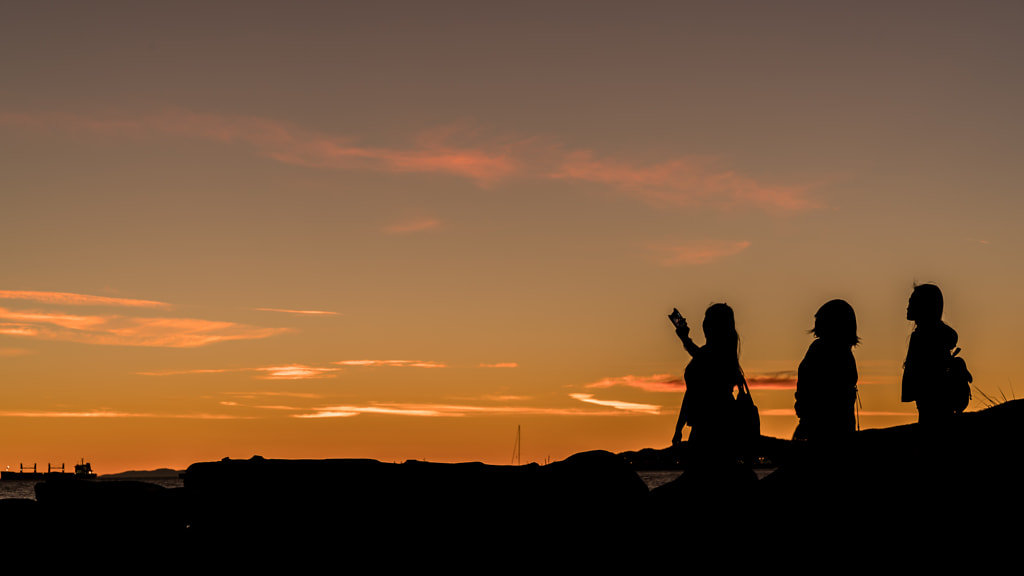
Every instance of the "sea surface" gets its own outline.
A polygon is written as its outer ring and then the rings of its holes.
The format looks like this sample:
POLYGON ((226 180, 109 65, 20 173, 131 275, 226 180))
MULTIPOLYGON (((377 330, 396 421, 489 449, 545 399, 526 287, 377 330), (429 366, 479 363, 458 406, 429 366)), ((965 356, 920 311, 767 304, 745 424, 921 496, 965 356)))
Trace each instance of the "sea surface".
MULTIPOLYGON (((0 481, 0 499, 20 498, 25 499, 35 499, 34 487, 40 481, 36 480, 15 480, 13 481, 0 481)), ((679 470, 673 470, 669 471, 659 470, 657 471, 637 471, 639 476, 646 484, 650 490, 677 479, 683 472, 679 470)), ((154 479, 137 480, 162 486, 166 488, 179 488, 183 486, 183 480, 179 478, 158 478, 154 479)), ((772 469, 755 469, 759 480, 774 470, 772 469)), ((100 479, 96 482, 102 482, 106 480, 100 479)))
MULTIPOLYGON (((680 470, 657 470, 655 471, 637 471, 638 476, 644 481, 649 489, 653 489, 664 484, 671 482, 679 477, 683 472, 680 470)), ((755 467, 754 471, 759 481, 774 471, 775 467, 755 467)))
MULTIPOLYGON (((0 482, 0 499, 13 499, 18 498, 35 500, 35 485, 41 481, 37 480, 6 480, 0 482)), ((183 486, 183 480, 180 478, 154 478, 156 479, 135 480, 154 484, 162 486, 166 488, 179 488, 183 486)), ((104 482, 102 478, 96 482, 104 482)))

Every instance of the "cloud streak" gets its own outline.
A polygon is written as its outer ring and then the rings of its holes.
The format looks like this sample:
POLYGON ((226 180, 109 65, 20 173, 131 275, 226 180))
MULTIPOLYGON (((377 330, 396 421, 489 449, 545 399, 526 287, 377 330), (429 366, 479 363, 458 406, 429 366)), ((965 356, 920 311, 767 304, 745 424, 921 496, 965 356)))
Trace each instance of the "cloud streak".
POLYGON ((61 292, 29 291, 0 290, 0 299, 13 300, 29 300, 49 304, 131 307, 156 308, 171 308, 170 304, 162 302, 147 300, 107 297, 61 292))
MULTIPOLYGON (((678 392, 686 390, 685 382, 682 377, 670 374, 658 374, 649 376, 638 376, 630 375, 618 377, 610 377, 582 386, 586 388, 609 388, 617 386, 636 388, 649 392, 678 392)), ((796 371, 782 371, 764 374, 745 375, 745 379, 751 389, 768 390, 790 390, 796 388, 796 371)))
POLYGON ((596 382, 584 385, 585 388, 608 388, 616 386, 623 386, 637 388, 651 392, 678 392, 685 389, 685 382, 681 377, 669 374, 659 374, 650 376, 638 376, 630 375, 619 377, 606 378, 596 382))
POLYGON ((512 178, 594 183, 656 205, 689 207, 708 206, 724 209, 751 207, 776 211, 802 211, 818 207, 808 196, 809 186, 771 186, 721 166, 715 158, 690 156, 648 163, 619 158, 600 158, 591 150, 574 150, 537 138, 483 142, 470 131, 446 128, 423 133, 408 147, 361 146, 353 137, 320 133, 271 119, 195 113, 183 110, 166 110, 155 113, 116 118, 56 113, 29 114, 0 113, 0 126, 33 130, 59 130, 121 138, 183 137, 248 147, 257 154, 282 163, 315 168, 354 171, 378 171, 394 173, 445 174, 469 179, 486 188, 512 178))
MULTIPOLYGON (((49 340, 66 341, 102 345, 186 348, 198 347, 225 341, 267 338, 290 330, 286 328, 267 328, 231 322, 189 318, 153 317, 137 317, 106 313, 83 314, 49 310, 17 310, 0 306, 0 334, 49 340)), ((13 300, 28 300, 41 303, 68 306, 99 306, 129 308, 171 308, 169 303, 146 300, 104 297, 62 292, 0 291, 0 299, 13 300)))
POLYGON ((321 315, 328 316, 339 315, 338 312, 314 310, 294 310, 288 309, 266 308, 254 308, 253 310, 259 311, 274 312, 298 315, 321 316, 321 315))
POLYGON ((566 154, 558 169, 552 176, 559 179, 598 182, 658 204, 689 207, 703 205, 711 205, 722 208, 750 206, 782 210, 806 210, 816 206, 806 198, 807 187, 767 186, 734 171, 718 168, 714 159, 703 157, 686 157, 649 165, 642 165, 614 159, 596 159, 591 151, 573 151, 566 154))
POLYGON ((301 365, 290 365, 286 366, 261 368, 256 370, 267 373, 263 379, 280 380, 301 380, 331 378, 335 377, 334 372, 341 370, 337 368, 318 368, 301 365))
POLYGON ((594 398, 593 394, 578 393, 574 393, 569 395, 571 397, 582 402, 591 403, 596 405, 609 407, 629 412, 635 412, 656 415, 660 413, 660 406, 656 405, 629 402, 613 400, 601 400, 594 398))
POLYGON ((796 371, 781 371, 764 374, 748 375, 746 378, 748 385, 751 389, 774 390, 795 390, 797 382, 797 375, 796 371))
POLYGON ((485 406, 461 404, 426 403, 370 403, 366 405, 347 405, 319 407, 305 412, 293 415, 294 418, 306 419, 352 417, 364 414, 421 417, 462 417, 496 415, 590 416, 619 416, 633 414, 658 414, 659 406, 616 401, 594 400, 591 395, 583 394, 584 399, 576 398, 589 404, 611 410, 601 410, 567 407, 510 406, 485 406))
POLYGON ((0 417, 35 418, 93 418, 114 419, 129 418, 180 419, 215 420, 226 420, 249 419, 248 417, 217 414, 200 413, 196 414, 168 414, 127 412, 108 410, 60 411, 5 410, 0 412, 0 417))
POLYGON ((257 377, 262 379, 275 380, 302 380, 328 378, 333 378, 340 368, 329 368, 312 367, 298 364, 280 366, 249 368, 207 369, 177 370, 171 371, 137 372, 136 375, 153 376, 168 376, 202 374, 213 374, 233 372, 259 372, 265 374, 257 377))
POLYGON ((653 244, 648 247, 654 253, 656 261, 663 266, 670 267, 675 266, 708 264, 739 253, 745 250, 752 244, 748 241, 726 242, 703 241, 677 245, 653 244))
POLYGON ((14 311, 0 307, 0 333, 46 340, 65 341, 98 345, 191 348, 222 342, 237 340, 261 339, 287 332, 288 328, 267 328, 229 322, 189 318, 133 318, 114 315, 98 315, 84 316, 58 313, 30 311, 14 311))
POLYGON ((370 367, 408 367, 431 368, 443 368, 447 367, 446 363, 430 361, 406 360, 348 360, 332 362, 333 364, 345 366, 370 367))

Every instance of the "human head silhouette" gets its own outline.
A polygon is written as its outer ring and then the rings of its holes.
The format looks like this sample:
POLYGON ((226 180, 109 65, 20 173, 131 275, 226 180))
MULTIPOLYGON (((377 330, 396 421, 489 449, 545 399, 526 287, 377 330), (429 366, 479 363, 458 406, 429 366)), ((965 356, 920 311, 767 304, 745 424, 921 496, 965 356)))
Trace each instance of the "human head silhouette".
POLYGON ((855 313, 852 307, 845 300, 835 299, 823 304, 816 313, 814 327, 811 332, 818 338, 837 341, 853 347, 859 343, 855 313))
POLYGON ((933 284, 921 284, 915 286, 909 300, 907 311, 907 319, 916 323, 929 323, 941 321, 943 309, 943 297, 940 288, 933 284))
POLYGON ((706 311, 703 323, 703 331, 708 344, 726 345, 731 344, 734 348, 738 343, 738 335, 736 330, 733 310, 726 303, 714 303, 706 311))

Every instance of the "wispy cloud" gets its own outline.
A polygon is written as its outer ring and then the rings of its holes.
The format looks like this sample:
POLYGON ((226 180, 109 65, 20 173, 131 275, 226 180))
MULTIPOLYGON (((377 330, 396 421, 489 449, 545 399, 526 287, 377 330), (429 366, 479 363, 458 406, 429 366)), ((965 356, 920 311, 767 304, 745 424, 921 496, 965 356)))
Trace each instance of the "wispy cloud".
POLYGON ((156 113, 116 118, 54 113, 31 114, 0 113, 0 125, 25 129, 57 129, 103 135, 136 138, 159 136, 186 137, 248 147, 261 156, 292 165, 341 170, 368 170, 400 173, 447 174, 470 179, 485 187, 510 178, 598 183, 631 197, 661 205, 684 206, 710 206, 720 208, 749 207, 796 212, 817 207, 808 196, 809 186, 768 185, 722 166, 715 158, 690 156, 647 162, 616 158, 600 158, 591 150, 574 150, 536 137, 482 141, 475 132, 459 127, 445 127, 420 134, 408 147, 384 147, 359 144, 355 138, 316 132, 272 119, 201 114, 182 110, 167 110, 156 113))
POLYGON ((288 365, 290 366, 270 367, 256 369, 268 374, 262 378, 277 380, 300 380, 327 378, 331 378, 336 377, 334 373, 341 369, 335 368, 318 368, 301 365, 288 365))
POLYGON ((312 367, 298 364, 280 366, 247 368, 203 369, 137 372, 138 375, 151 376, 169 376, 199 374, 212 374, 232 372, 258 372, 266 374, 257 377, 262 379, 279 380, 301 380, 327 378, 333 378, 340 368, 320 367, 312 367))
POLYGON ((228 395, 244 399, 252 399, 264 397, 289 397, 309 399, 318 399, 323 397, 322 394, 303 392, 281 391, 257 391, 255 392, 229 392, 228 395))
POLYGON ((405 173, 444 173, 470 178, 485 186, 516 172, 515 161, 503 152, 455 146, 440 138, 422 137, 417 146, 404 149, 359 145, 353 138, 314 132, 286 123, 264 118, 226 116, 194 113, 182 110, 165 110, 154 114, 115 118, 106 118, 57 113, 33 114, 0 114, 0 125, 40 129, 54 128, 105 135, 139 138, 161 135, 188 137, 251 147, 259 154, 283 163, 310 167, 349 170, 372 170, 405 173))
MULTIPOLYGON (((658 374, 649 376, 637 376, 631 375, 607 378, 582 386, 586 388, 609 388, 617 386, 622 386, 641 389, 650 392, 677 392, 685 390, 685 382, 682 377, 670 374, 658 374)), ((787 390, 796 388, 796 371, 781 371, 764 374, 747 374, 745 378, 750 388, 787 390)))
POLYGON ((797 375, 796 371, 780 371, 770 373, 750 375, 746 375, 746 380, 750 388, 754 388, 768 390, 791 390, 796 388, 797 380, 797 375))
POLYGON ((382 231, 393 234, 406 234, 427 231, 436 229, 440 227, 440 221, 435 219, 421 219, 399 222, 384 227, 382 231))
POLYGON ((13 300, 27 300, 49 304, 105 306, 156 308, 171 308, 170 304, 156 301, 98 296, 61 292, 32 291, 0 290, 0 299, 13 300))
POLYGON ((766 208, 788 210, 805 210, 816 206, 806 198, 807 187, 783 186, 767 186, 731 170, 719 168, 715 160, 707 157, 686 157, 648 165, 627 162, 616 159, 595 159, 593 152, 580 150, 567 153, 553 177, 603 183, 633 195, 661 204, 683 206, 710 205, 725 208, 751 205, 766 208))
POLYGON ((484 363, 480 364, 480 367, 487 368, 515 368, 519 365, 515 362, 501 362, 497 363, 490 364, 484 363))
POLYGON ((430 361, 406 360, 348 360, 332 362, 334 364, 346 366, 377 367, 409 367, 432 368, 443 368, 447 367, 446 363, 430 361))
POLYGON ((653 244, 648 247, 654 253, 655 261, 664 266, 694 265, 707 264, 742 252, 752 244, 748 241, 725 242, 707 241, 698 241, 679 245, 661 244, 653 244))
POLYGON ((494 415, 543 415, 566 416, 618 416, 626 414, 658 414, 659 406, 612 401, 591 400, 583 400, 593 406, 611 409, 605 410, 591 408, 523 406, 509 405, 483 405, 428 403, 392 403, 376 402, 363 405, 348 405, 319 407, 292 416, 296 418, 326 418, 349 417, 365 414, 423 417, 464 417, 494 415))
POLYGON ((194 369, 192 370, 155 371, 136 372, 137 375, 154 376, 167 376, 191 374, 206 374, 232 372, 239 371, 248 369, 194 369))
MULTIPOLYGON (((151 317, 135 317, 122 314, 85 314, 48 310, 17 310, 0 307, 0 334, 102 345, 137 346, 187 348, 234 340, 260 339, 286 332, 288 328, 266 328, 231 322, 189 318, 151 317)), ((0 299, 15 300, 28 300, 46 304, 66 306, 107 306, 127 308, 171 308, 170 304, 156 301, 106 297, 60 292, 16 291, 0 291, 0 299)))
POLYGON ((638 376, 630 375, 619 377, 614 377, 606 378, 596 382, 584 385, 585 388, 609 388, 615 386, 623 386, 637 388, 651 392, 677 392, 685 389, 685 382, 681 377, 669 374, 658 374, 650 376, 638 376))
POLYGON ((629 412, 636 412, 656 415, 660 413, 660 406, 656 405, 629 402, 614 400, 601 400, 594 398, 594 394, 574 393, 569 395, 571 397, 582 402, 591 403, 596 405, 609 407, 629 412))
POLYGON ((266 308, 254 308, 254 310, 261 311, 283 313, 297 315, 308 315, 312 316, 325 315, 331 316, 340 314, 338 312, 314 310, 294 310, 288 309, 266 308))
POLYGON ((267 328, 229 322, 187 318, 133 318, 116 315, 92 315, 88 316, 38 311, 15 311, 0 307, 0 333, 48 340, 67 341, 100 345, 188 348, 235 340, 262 339, 286 332, 287 328, 267 328))
POLYGON ((5 410, 0 412, 0 417, 43 418, 104 418, 108 419, 131 418, 176 419, 221 420, 249 419, 248 417, 219 414, 200 413, 190 414, 169 414, 128 412, 109 410, 59 411, 5 410))
POLYGON ((482 397, 484 400, 505 402, 514 401, 524 401, 532 399, 528 396, 508 395, 487 395, 482 397))

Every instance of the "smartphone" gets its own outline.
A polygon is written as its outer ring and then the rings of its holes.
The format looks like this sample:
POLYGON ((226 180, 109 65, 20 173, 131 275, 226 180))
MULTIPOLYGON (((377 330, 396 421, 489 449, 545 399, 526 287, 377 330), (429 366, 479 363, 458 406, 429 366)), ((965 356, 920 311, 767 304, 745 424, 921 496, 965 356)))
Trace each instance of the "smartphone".
POLYGON ((675 307, 672 312, 668 316, 670 320, 676 328, 678 328, 685 323, 685 319, 675 307))

